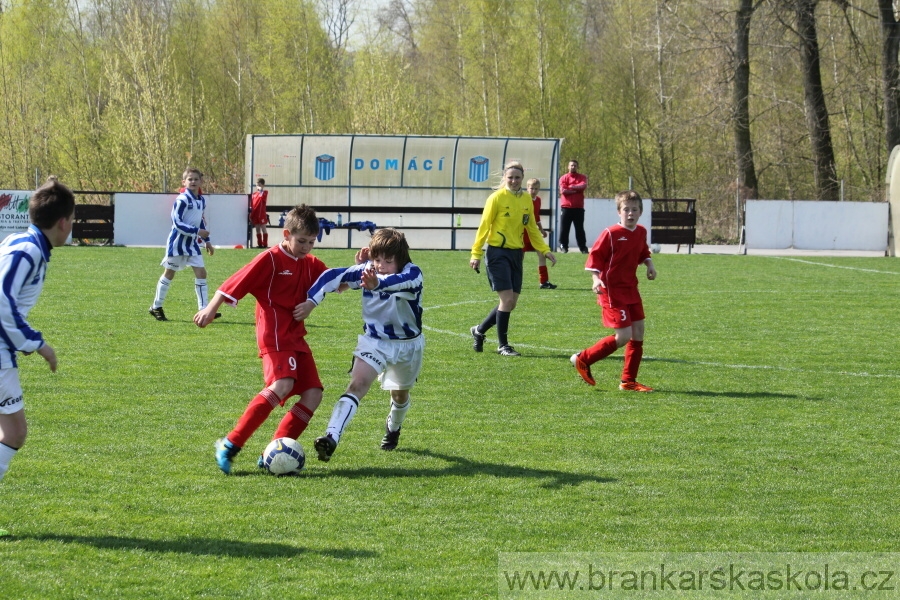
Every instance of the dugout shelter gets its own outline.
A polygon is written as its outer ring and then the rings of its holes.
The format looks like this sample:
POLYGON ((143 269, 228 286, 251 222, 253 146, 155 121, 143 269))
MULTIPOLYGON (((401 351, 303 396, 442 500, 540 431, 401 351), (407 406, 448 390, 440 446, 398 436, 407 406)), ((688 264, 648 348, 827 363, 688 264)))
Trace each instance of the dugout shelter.
POLYGON ((546 229, 554 230, 558 201, 557 178, 561 138, 504 138, 448 136, 268 134, 246 136, 245 179, 248 193, 253 191, 257 178, 264 178, 269 191, 267 205, 271 227, 277 227, 281 213, 299 204, 314 206, 320 217, 343 225, 323 236, 316 246, 328 248, 356 248, 367 244, 370 233, 347 227, 346 223, 371 222, 380 227, 395 227, 403 231, 412 247, 427 249, 466 249, 471 247, 486 199, 500 180, 503 165, 510 160, 519 160, 526 169, 525 179, 541 179, 542 221, 546 229))

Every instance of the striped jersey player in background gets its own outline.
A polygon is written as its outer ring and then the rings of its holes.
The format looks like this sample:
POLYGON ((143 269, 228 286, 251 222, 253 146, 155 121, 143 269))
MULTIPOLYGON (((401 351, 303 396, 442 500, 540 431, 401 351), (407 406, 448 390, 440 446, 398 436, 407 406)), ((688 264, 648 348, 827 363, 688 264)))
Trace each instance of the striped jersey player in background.
MULTIPOLYGON (((52 249, 64 245, 72 230, 75 202, 73 193, 65 186, 56 181, 51 181, 34 192, 29 201, 29 213, 31 224, 26 232, 10 234, 0 245, 0 334, 0 428, 0 481, 4 476, 13 458, 25 442, 27 431, 23 395, 18 372, 17 352, 27 355, 35 352, 46 360, 52 372, 57 370, 57 355, 40 332, 32 328, 26 320, 29 312, 35 305, 42 290, 52 249)), ((0 537, 8 535, 7 531, 0 529, 0 537)))
POLYGON ((401 427, 411 403, 410 394, 422 367, 425 342, 422 333, 422 304, 423 276, 420 268, 410 261, 408 242, 402 232, 386 227, 375 232, 368 247, 361 249, 357 256, 357 266, 330 269, 321 275, 308 292, 308 300, 299 307, 304 318, 323 301, 326 293, 337 291, 343 283, 354 289, 363 288, 362 308, 363 330, 354 353, 350 383, 334 407, 325 435, 316 439, 315 446, 319 460, 329 461, 344 431, 356 413, 359 403, 376 379, 380 379, 382 389, 391 391, 391 406, 380 448, 392 451, 398 445, 401 427))
MULTIPOLYGON (((174 202, 171 213, 172 227, 167 240, 166 255, 161 264, 165 269, 157 284, 155 297, 149 311, 150 315, 160 321, 168 321, 162 306, 176 272, 192 266, 195 276, 195 288, 199 311, 208 305, 207 275, 200 245, 201 241, 211 257, 214 253, 214 248, 210 241, 210 235, 205 219, 206 200, 201 192, 202 174, 197 168, 187 168, 183 174, 183 189, 174 202)), ((217 313, 216 318, 222 316, 217 313)))

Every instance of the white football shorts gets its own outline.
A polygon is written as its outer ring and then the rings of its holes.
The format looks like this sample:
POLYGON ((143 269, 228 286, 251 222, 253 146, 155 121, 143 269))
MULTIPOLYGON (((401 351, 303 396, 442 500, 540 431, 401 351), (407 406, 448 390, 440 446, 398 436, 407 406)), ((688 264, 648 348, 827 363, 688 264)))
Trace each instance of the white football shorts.
POLYGON ((160 264, 165 268, 174 271, 180 271, 188 267, 204 268, 205 266, 202 254, 192 256, 166 256, 160 264))
POLYGON ((358 335, 358 344, 354 352, 354 356, 373 367, 380 374, 379 378, 382 390, 408 390, 412 389, 422 368, 425 343, 424 336, 421 335, 411 340, 382 340, 363 335, 358 335))
POLYGON ((0 369, 0 414, 12 414, 21 410, 24 408, 24 399, 17 368, 0 369))

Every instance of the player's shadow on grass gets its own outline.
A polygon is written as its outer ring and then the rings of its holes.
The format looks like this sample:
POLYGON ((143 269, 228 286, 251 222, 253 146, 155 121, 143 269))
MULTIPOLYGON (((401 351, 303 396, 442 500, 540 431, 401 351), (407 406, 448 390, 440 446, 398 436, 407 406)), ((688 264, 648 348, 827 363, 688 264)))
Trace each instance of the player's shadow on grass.
POLYGON ((753 399, 768 400, 772 399, 818 401, 825 400, 825 398, 815 397, 808 397, 796 394, 791 394, 767 392, 747 392, 725 391, 717 392, 705 390, 680 390, 668 389, 667 392, 700 397, 722 397, 740 399, 753 399))
POLYGON ((540 487, 555 489, 582 484, 587 482, 608 483, 618 480, 585 473, 575 473, 549 469, 539 469, 499 463, 478 462, 466 458, 422 450, 406 448, 395 450, 396 453, 414 454, 424 458, 437 459, 450 463, 446 466, 432 468, 372 467, 353 469, 333 469, 326 471, 305 472, 304 477, 329 477, 334 476, 351 477, 432 477, 486 475, 502 478, 537 479, 547 480, 540 487))
POLYGON ((254 542, 203 537, 191 537, 168 540, 145 539, 132 537, 62 535, 44 534, 28 536, 12 536, 7 539, 44 541, 93 546, 99 549, 118 550, 141 550, 150 552, 191 554, 201 556, 251 557, 258 558, 288 558, 309 555, 316 555, 339 559, 349 559, 370 558, 378 555, 373 552, 342 549, 316 549, 276 543, 254 542))

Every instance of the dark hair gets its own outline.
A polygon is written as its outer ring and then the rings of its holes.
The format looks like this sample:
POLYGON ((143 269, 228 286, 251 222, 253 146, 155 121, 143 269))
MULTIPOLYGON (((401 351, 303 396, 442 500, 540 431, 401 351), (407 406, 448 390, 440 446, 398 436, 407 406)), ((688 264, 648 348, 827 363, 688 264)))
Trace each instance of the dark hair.
POLYGON ((187 179, 187 177, 190 173, 194 173, 198 175, 202 180, 203 174, 198 168, 192 167, 187 167, 183 173, 182 180, 187 179))
POLYGON ((384 228, 376 231, 373 235, 369 244, 369 252, 370 258, 378 257, 387 258, 394 258, 400 266, 402 268, 411 261, 409 254, 409 246, 404 234, 398 230, 393 228, 384 228))
POLYGON ((68 187, 56 181, 51 181, 46 183, 34 192, 29 201, 29 215, 32 223, 42 229, 50 229, 62 218, 67 218, 73 215, 75 207, 75 200, 74 195, 68 187))
POLYGON ((265 184, 265 179, 261 178, 258 178, 256 183, 258 184, 256 185, 260 185, 264 186, 265 184))
POLYGON ((298 234, 317 235, 319 231, 319 223, 317 215, 314 209, 307 205, 303 204, 295 207, 286 215, 284 226, 292 234, 298 234))

